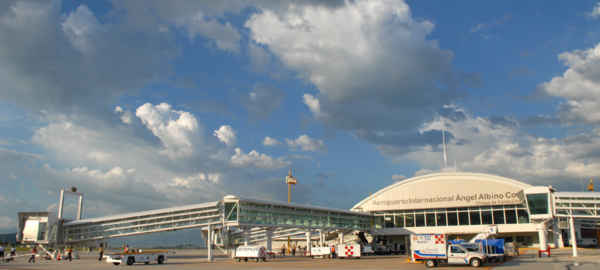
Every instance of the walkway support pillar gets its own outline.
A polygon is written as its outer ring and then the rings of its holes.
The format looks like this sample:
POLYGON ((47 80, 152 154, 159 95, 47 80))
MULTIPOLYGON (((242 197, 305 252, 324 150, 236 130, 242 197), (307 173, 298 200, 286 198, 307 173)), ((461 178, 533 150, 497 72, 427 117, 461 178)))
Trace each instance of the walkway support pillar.
POLYGON ((579 257, 578 254, 577 247, 577 243, 575 231, 574 221, 573 217, 570 217, 570 228, 571 242, 573 253, 572 257, 579 257))
POLYGON ((564 242, 563 244, 561 230, 559 227, 559 224, 558 224, 560 221, 557 217, 556 220, 553 224, 553 229, 552 227, 553 233, 553 240, 555 248, 560 248, 564 247, 564 242))
POLYGON ((273 229, 269 228, 266 229, 266 234, 267 248, 266 248, 268 252, 272 252, 272 241, 273 229))
POLYGON ((541 252, 542 251, 546 251, 548 250, 547 245, 547 235, 546 224, 547 223, 544 222, 536 224, 536 228, 538 231, 540 247, 541 252))
POLYGON ((319 246, 322 247, 323 247, 324 242, 324 238, 323 231, 322 229, 319 233, 320 239, 319 237, 320 241, 319 246))
POLYGON ((208 227, 207 243, 208 259, 206 260, 210 262, 213 261, 213 253, 212 249, 213 241, 213 234, 212 229, 210 223, 208 227))
POLYGON ((312 245, 311 243, 312 237, 312 233, 309 229, 306 233, 307 241, 307 246, 306 250, 310 252, 311 252, 312 245))
POLYGON ((339 244, 342 244, 344 241, 344 232, 342 231, 340 231, 339 236, 339 244))
POLYGON ((243 229, 244 239, 244 246, 248 246, 250 241, 250 233, 251 233, 249 228, 245 228, 243 229))

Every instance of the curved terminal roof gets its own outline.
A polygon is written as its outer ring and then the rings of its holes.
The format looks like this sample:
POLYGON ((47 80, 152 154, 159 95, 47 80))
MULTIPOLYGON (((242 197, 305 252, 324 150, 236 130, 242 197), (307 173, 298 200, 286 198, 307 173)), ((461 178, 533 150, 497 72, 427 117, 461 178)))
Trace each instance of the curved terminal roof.
POLYGON ((516 198, 515 194, 523 189, 531 187, 531 185, 511 179, 493 175, 477 173, 454 172, 452 173, 436 173, 419 176, 400 181, 378 191, 355 205, 351 210, 374 211, 381 211, 401 209, 415 209, 438 208, 484 205, 503 204, 516 204, 516 198), (508 194, 510 201, 506 198, 508 194))

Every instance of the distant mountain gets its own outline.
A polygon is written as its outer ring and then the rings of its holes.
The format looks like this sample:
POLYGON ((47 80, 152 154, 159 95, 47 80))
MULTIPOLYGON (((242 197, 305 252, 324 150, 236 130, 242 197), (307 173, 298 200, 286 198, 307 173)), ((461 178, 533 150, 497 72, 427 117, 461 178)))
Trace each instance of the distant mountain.
POLYGON ((0 234, 0 241, 5 242, 16 243, 16 238, 17 232, 13 232, 15 233, 0 234))

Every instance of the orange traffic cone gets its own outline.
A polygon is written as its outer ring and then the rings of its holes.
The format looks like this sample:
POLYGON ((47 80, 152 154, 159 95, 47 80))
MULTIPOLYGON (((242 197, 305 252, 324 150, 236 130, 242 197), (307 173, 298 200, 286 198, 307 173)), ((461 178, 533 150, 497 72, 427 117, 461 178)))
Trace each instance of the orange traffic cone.
POLYGON ((57 257, 56 261, 57 260, 61 260, 61 257, 60 252, 59 250, 57 257))

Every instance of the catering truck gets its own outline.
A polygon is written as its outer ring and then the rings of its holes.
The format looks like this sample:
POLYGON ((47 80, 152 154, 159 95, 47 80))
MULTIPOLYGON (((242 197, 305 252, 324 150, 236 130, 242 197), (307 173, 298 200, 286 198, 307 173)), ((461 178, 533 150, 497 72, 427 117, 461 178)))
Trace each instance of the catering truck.
POLYGON ((143 263, 148 264, 154 261, 161 265, 165 261, 167 261, 167 254, 176 254, 172 251, 147 251, 145 252, 123 253, 118 253, 111 255, 107 255, 106 263, 112 263, 115 265, 120 265, 122 262, 128 265, 132 265, 135 263, 143 263))
POLYGON ((253 260, 256 262, 260 261, 258 260, 266 261, 266 257, 267 253, 266 248, 263 246, 241 246, 236 249, 235 258, 239 263, 242 259, 243 260, 247 263, 248 259, 253 260))
POLYGON ((485 261, 485 255, 479 252, 472 251, 462 246, 454 244, 449 244, 447 236, 443 234, 411 234, 411 258, 413 262, 420 261, 425 261, 426 267, 434 267, 441 264, 470 265, 474 267, 480 267, 485 261))

